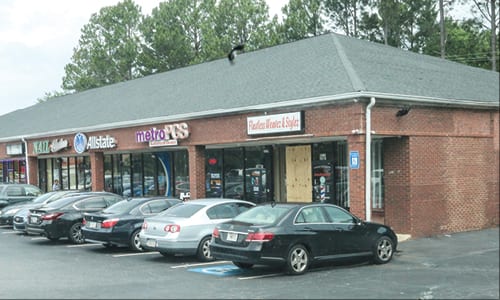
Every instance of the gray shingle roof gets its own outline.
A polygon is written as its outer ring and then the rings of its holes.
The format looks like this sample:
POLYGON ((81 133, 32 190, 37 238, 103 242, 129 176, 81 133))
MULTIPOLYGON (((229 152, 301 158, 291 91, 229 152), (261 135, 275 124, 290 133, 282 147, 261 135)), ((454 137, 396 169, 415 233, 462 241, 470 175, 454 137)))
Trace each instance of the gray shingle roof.
POLYGON ((27 136, 39 136, 52 133, 71 133, 81 130, 100 129, 159 121, 165 121, 196 117, 298 103, 306 104, 319 98, 328 99, 378 94, 403 101, 409 97, 438 103, 443 102, 491 107, 499 107, 499 73, 472 67, 433 57, 413 53, 395 48, 331 33, 316 37, 238 55, 233 65, 224 59, 178 69, 133 80, 60 97, 0 116, 0 141, 27 136))

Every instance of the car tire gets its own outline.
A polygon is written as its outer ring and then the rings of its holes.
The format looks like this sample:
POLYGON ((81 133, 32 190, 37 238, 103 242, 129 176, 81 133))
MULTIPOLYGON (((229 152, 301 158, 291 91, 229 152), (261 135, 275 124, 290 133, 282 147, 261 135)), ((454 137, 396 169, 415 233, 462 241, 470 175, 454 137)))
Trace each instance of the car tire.
POLYGON ((394 252, 394 242, 390 238, 386 236, 382 236, 375 242, 373 252, 373 262, 376 264, 383 264, 387 263, 392 259, 394 252))
POLYGON ((71 242, 76 244, 80 244, 84 243, 84 240, 83 235, 81 230, 82 226, 82 223, 80 222, 75 222, 70 228, 68 234, 68 236, 71 242))
POLYGON ((199 260, 203 262, 213 261, 216 259, 211 255, 210 248, 211 236, 205 236, 201 241, 198 247, 197 254, 198 261, 199 260))
POLYGON ((287 274, 294 275, 300 275, 305 273, 309 267, 310 263, 310 257, 309 252, 304 245, 298 244, 292 247, 289 252, 287 257, 285 270, 287 274))
POLYGON ((140 228, 138 229, 136 229, 132 234, 130 238, 129 245, 130 249, 137 252, 142 252, 143 250, 140 243, 139 234, 141 230, 140 228))
POLYGON ((236 266, 241 269, 249 269, 253 267, 253 264, 249 263, 246 263, 233 261, 232 263, 236 266))

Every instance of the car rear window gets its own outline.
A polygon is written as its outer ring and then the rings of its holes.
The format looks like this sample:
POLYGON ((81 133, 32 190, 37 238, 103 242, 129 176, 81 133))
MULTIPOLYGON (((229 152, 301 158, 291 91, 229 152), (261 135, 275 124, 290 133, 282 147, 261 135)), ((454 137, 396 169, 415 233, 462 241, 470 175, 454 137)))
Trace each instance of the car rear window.
POLYGON ((283 207, 271 206, 265 205, 267 206, 258 206, 250 209, 240 214, 233 219, 235 221, 253 224, 256 225, 267 225, 272 224, 276 222, 282 218, 291 208, 289 207, 283 207))
POLYGON ((180 203, 176 205, 159 214, 159 216, 168 216, 185 218, 189 218, 204 207, 204 205, 196 204, 195 204, 180 203))

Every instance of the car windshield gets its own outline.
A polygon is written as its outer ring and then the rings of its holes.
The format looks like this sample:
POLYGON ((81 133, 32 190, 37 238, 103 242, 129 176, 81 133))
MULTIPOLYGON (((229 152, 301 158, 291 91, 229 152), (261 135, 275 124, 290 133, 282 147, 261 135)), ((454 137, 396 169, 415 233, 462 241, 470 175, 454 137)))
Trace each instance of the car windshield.
POLYGON ((289 211, 290 211, 291 207, 283 207, 264 205, 266 206, 257 206, 246 211, 240 214, 233 219, 235 221, 257 225, 267 225, 272 224, 279 220, 289 211))
POLYGON ((126 212, 131 210, 135 207, 140 203, 142 203, 142 202, 131 200, 127 200, 129 201, 120 201, 103 210, 103 213, 112 214, 121 213, 126 212))
POLYGON ((160 217, 165 216, 188 218, 195 214, 198 211, 204 207, 204 205, 196 204, 192 204, 180 203, 176 205, 159 214, 160 217))

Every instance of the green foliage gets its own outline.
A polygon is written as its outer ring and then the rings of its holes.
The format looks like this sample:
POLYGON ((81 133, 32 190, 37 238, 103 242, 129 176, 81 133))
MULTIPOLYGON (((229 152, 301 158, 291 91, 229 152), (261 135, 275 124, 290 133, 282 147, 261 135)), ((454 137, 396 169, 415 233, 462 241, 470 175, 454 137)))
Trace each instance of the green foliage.
POLYGON ((142 15, 140 7, 131 0, 125 0, 116 5, 102 8, 99 13, 91 16, 89 23, 83 27, 81 37, 72 57, 72 62, 65 66, 65 75, 63 79, 63 89, 67 91, 81 91, 106 85, 136 78, 140 76, 138 63, 137 59, 140 53, 141 37, 139 30, 139 26, 142 15))

